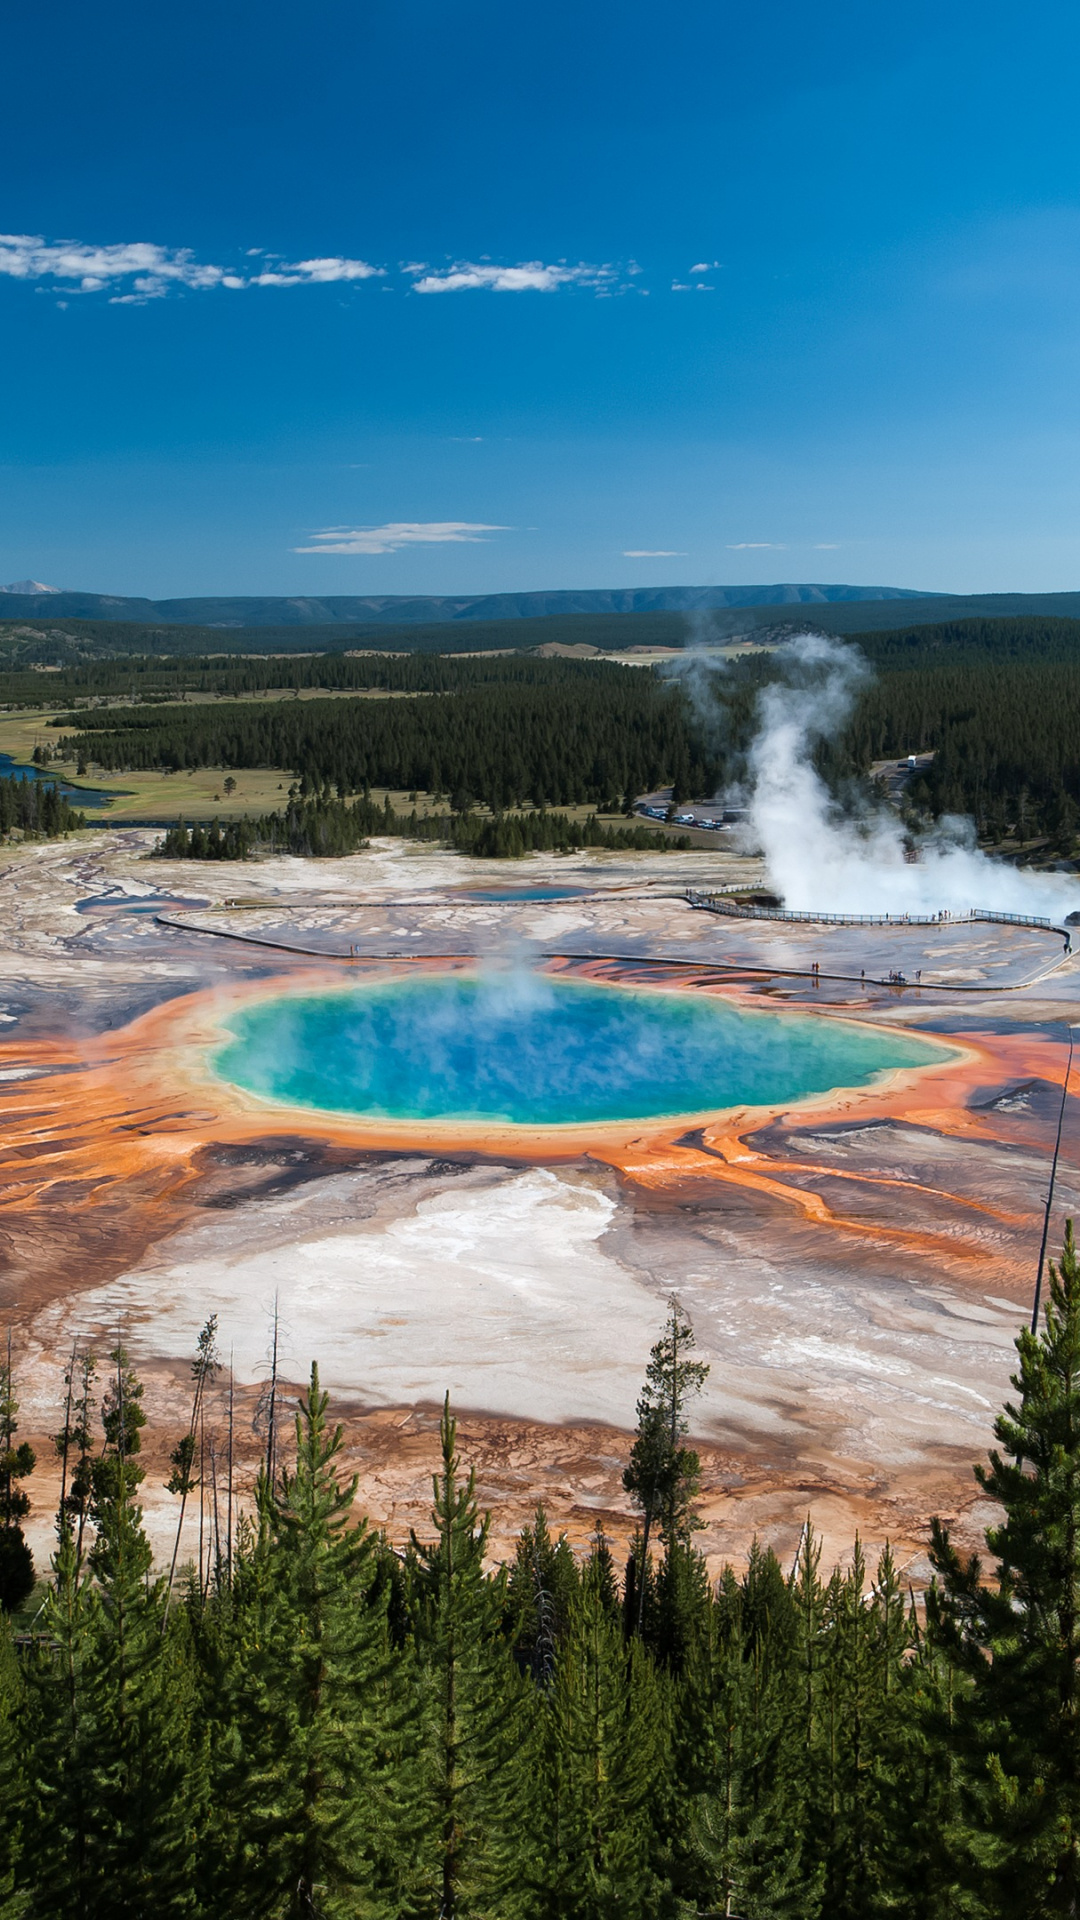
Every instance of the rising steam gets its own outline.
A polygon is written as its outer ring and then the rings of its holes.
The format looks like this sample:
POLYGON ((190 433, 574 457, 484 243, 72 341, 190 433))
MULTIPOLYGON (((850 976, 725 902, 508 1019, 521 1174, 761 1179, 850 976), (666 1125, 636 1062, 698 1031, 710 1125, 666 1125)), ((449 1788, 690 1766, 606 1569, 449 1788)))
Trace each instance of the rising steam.
POLYGON ((777 651, 787 669, 783 680, 766 686, 760 697, 758 730, 749 753, 750 822, 755 842, 764 854, 770 883, 789 909, 841 913, 966 913, 976 908, 1059 919, 1080 906, 1080 884, 1071 876, 1024 871, 990 858, 978 850, 974 826, 970 819, 945 818, 919 839, 917 861, 906 858, 904 829, 894 813, 884 807, 851 817, 839 808, 812 763, 814 744, 839 732, 870 669, 856 650, 819 634, 801 635, 777 651))

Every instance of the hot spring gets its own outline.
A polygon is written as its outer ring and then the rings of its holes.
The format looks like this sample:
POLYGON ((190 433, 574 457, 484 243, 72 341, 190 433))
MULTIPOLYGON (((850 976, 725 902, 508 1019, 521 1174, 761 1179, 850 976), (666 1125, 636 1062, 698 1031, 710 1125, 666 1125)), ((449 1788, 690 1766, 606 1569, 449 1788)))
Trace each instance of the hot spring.
POLYGON ((918 1039, 826 1017, 743 1009, 713 995, 600 985, 546 976, 432 975, 262 1001, 229 1016, 230 1041, 212 1059, 216 1074, 251 1093, 293 1106, 395 1121, 482 1121, 531 1126, 596 1124, 717 1111, 736 1106, 783 1105, 837 1088, 862 1087, 887 1070, 931 1065, 948 1058, 948 1050, 918 1039))

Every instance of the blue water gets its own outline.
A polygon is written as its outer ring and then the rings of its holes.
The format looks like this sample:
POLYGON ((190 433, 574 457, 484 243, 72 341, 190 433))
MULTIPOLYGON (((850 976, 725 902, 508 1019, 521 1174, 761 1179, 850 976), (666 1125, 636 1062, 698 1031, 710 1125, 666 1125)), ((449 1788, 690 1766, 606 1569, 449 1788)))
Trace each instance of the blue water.
POLYGON ((538 886, 536 887, 503 888, 488 890, 464 890, 457 893, 458 898, 477 903, 552 901, 587 897, 591 889, 575 887, 538 886))
POLYGON ((17 763, 9 754, 0 753, 0 777, 10 779, 41 779, 56 787, 60 795, 65 798, 76 808, 104 806, 115 798, 117 794, 81 786, 74 786, 50 774, 47 768, 39 768, 32 764, 17 763))
POLYGON ((710 995, 637 991, 534 975, 475 977, 439 975, 262 1002, 230 1016, 231 1041, 214 1056, 216 1073, 253 1093, 303 1107, 398 1120, 470 1119, 532 1125, 599 1122, 714 1111, 737 1105, 782 1104, 836 1087, 862 1086, 884 1069, 928 1064, 949 1056, 930 1043, 816 1016, 745 1011, 710 995))
POLYGON ((209 901, 204 897, 168 896, 163 895, 131 896, 116 891, 83 898, 76 903, 76 913, 93 915, 111 913, 130 915, 151 915, 176 909, 207 907, 209 901))

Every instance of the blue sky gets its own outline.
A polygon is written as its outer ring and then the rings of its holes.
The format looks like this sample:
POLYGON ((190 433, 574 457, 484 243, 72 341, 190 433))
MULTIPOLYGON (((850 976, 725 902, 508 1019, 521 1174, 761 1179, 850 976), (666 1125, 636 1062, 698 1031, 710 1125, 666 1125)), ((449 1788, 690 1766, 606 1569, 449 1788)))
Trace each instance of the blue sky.
POLYGON ((1072 5, 796 3, 568 4, 282 4, 55 3, 8 17, 0 247, 0 576, 119 593, 393 593, 813 579, 970 591, 1080 587, 1080 153, 1074 129, 1080 14, 1072 5))

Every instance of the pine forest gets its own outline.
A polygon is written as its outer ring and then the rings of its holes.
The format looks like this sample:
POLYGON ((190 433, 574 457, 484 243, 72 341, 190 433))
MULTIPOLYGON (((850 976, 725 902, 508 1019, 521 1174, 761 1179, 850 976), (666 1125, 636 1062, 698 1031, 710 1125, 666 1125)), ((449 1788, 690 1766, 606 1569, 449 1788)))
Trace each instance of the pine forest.
POLYGON ((55 1442, 62 1482, 50 1568, 37 1580, 23 1533, 34 1485, 35 1453, 18 1435, 17 1353, 0 1370, 0 1910, 6 1920, 131 1916, 323 1916, 357 1920, 877 1920, 1032 1920, 1077 1914, 1080 1879, 1080 1265, 1070 1224, 1039 1332, 1019 1335, 1013 1398, 996 1421, 996 1448, 975 1476, 995 1514, 984 1563, 960 1554, 942 1523, 928 1523, 934 1579, 924 1596, 911 1594, 887 1546, 871 1565, 857 1539, 841 1568, 825 1568, 810 1513, 791 1565, 756 1544, 745 1567, 710 1580, 695 1542, 699 1462, 689 1438, 704 1374, 690 1324, 674 1299, 647 1366, 622 1482, 639 1523, 623 1568, 600 1527, 583 1554, 551 1533, 541 1505, 507 1565, 492 1565, 485 1516, 447 1404, 428 1528, 393 1542, 359 1516, 337 1426, 315 1367, 293 1413, 271 1395, 255 1495, 243 1502, 222 1456, 209 1491, 202 1421, 220 1367, 215 1319, 202 1330, 191 1368, 191 1418, 170 1455, 177 1528, 170 1566, 155 1566, 142 1517, 144 1391, 127 1354, 73 1351, 55 1442), (185 1565, 181 1538, 198 1505, 199 1555, 185 1565))
MULTIPOLYGON (((670 785, 675 801, 713 794, 744 780, 761 688, 785 668, 766 648, 694 671, 692 654, 655 668, 521 652, 471 655, 330 653, 285 659, 111 659, 66 668, 55 675, 49 693, 81 702, 49 720, 59 753, 108 773, 272 767, 292 775, 302 797, 366 795, 373 787, 428 794, 461 810, 477 803, 496 815, 520 809, 625 811, 640 794, 670 785)), ((972 816, 984 844, 1043 837, 1063 856, 1074 850, 1080 813, 1080 621, 1030 617, 965 620, 851 637, 847 650, 865 668, 847 720, 818 752, 818 764, 840 799, 865 785, 874 762, 931 754, 904 797, 913 822, 957 813, 972 816)), ((13 703, 42 693, 40 673, 0 673, 0 697, 13 703)))

